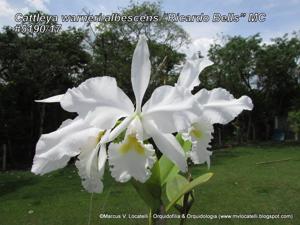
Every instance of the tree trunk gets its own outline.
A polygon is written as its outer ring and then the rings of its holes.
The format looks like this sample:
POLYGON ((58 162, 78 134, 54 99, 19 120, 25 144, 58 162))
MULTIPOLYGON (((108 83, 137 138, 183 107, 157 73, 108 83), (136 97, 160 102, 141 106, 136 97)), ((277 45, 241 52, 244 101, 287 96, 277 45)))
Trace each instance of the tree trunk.
POLYGON ((3 155, 2 160, 2 170, 5 171, 6 170, 7 160, 7 148, 6 144, 3 144, 3 153, 2 157, 3 155))
POLYGON ((10 161, 11 166, 15 168, 17 164, 14 158, 13 153, 13 148, 11 142, 11 140, 8 136, 7 143, 7 154, 9 158, 9 163, 10 161))
POLYGON ((254 123, 252 126, 252 136, 253 134, 252 139, 254 141, 256 141, 256 131, 254 123))
POLYGON ((266 122, 265 120, 265 140, 269 140, 270 127, 267 120, 266 122))
POLYGON ((222 140, 221 133, 221 128, 219 127, 217 128, 218 132, 218 144, 221 148, 222 144, 222 140))
POLYGON ((45 113, 45 106, 46 106, 45 104, 41 104, 40 118, 39 131, 39 136, 41 136, 43 132, 44 123, 45 113))
POLYGON ((246 142, 248 142, 250 138, 252 123, 252 118, 251 114, 249 114, 248 119, 247 135, 246 142))

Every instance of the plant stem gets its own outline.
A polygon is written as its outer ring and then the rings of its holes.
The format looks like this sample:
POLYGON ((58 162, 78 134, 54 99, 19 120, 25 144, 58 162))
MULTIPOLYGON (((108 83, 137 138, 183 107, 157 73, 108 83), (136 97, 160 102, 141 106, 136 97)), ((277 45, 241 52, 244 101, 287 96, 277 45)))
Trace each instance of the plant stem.
MULTIPOLYGON (((184 195, 183 204, 183 206, 180 211, 181 214, 180 225, 183 225, 186 219, 188 213, 194 201, 193 195, 191 190, 190 192, 185 193, 184 195), (191 195, 192 200, 190 202, 189 199, 191 195), (182 216, 183 215, 185 216, 182 216)), ((190 172, 187 173, 187 178, 189 182, 192 180, 192 177, 190 172)))
MULTIPOLYGON (((150 210, 151 211, 151 215, 150 216, 150 212, 149 215, 150 217, 151 216, 151 218, 149 217, 149 223, 149 225, 151 220, 152 223, 150 224, 155 225, 161 225, 165 224, 165 220, 163 219, 157 218, 153 219, 152 215, 153 216, 152 212, 154 211, 150 210)), ((159 209, 158 209, 155 211, 153 212, 160 215, 164 215, 165 213, 164 205, 162 204, 161 204, 159 209)))

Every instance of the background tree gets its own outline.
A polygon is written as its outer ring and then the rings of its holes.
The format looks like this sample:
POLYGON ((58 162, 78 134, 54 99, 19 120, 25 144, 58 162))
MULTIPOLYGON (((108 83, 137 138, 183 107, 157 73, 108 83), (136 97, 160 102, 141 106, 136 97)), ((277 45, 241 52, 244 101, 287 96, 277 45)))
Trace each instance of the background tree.
MULTIPOLYGON (((256 73, 256 57, 260 49, 260 45, 262 40, 258 34, 246 38, 239 36, 230 37, 228 36, 223 37, 224 45, 218 44, 213 44, 209 50, 208 56, 214 64, 205 70, 201 75, 202 87, 210 89, 218 87, 222 87, 230 91, 236 97, 244 95, 251 96, 255 106, 254 110, 250 113, 243 113, 238 119, 234 121, 233 125, 227 125, 224 129, 230 131, 235 130, 236 140, 239 143, 250 138, 250 135, 253 139, 255 136, 255 129, 253 115, 256 115, 256 103, 257 93, 255 85, 256 73)), ((219 136, 222 134, 219 131, 219 136)))
POLYGON ((229 90, 236 96, 240 96, 245 94, 251 97, 254 103, 254 110, 250 113, 245 113, 236 120, 233 124, 236 130, 237 140, 246 139, 259 137, 268 140, 272 137, 274 126, 274 119, 278 116, 285 118, 287 117, 287 112, 295 107, 299 101, 300 94, 299 90, 299 37, 294 34, 291 38, 286 34, 282 37, 273 39, 271 43, 263 44, 259 34, 245 38, 239 36, 233 37, 223 37, 224 45, 216 44, 212 46, 209 51, 209 57, 214 63, 214 65, 206 69, 201 75, 203 86, 213 88, 220 86, 229 90))
POLYGON ((169 22, 164 18, 160 3, 142 2, 144 3, 131 3, 128 7, 121 10, 118 14, 129 16, 153 16, 158 15, 160 19, 156 22, 132 22, 124 21, 100 23, 97 27, 96 32, 96 39, 93 46, 93 52, 94 56, 88 72, 86 74, 87 77, 108 75, 116 77, 119 83, 117 84, 131 97, 133 97, 129 76, 130 76, 131 58, 135 45, 140 35, 146 35, 148 39, 148 43, 150 51, 150 58, 152 66, 152 75, 150 83, 146 93, 145 101, 155 87, 162 84, 174 84, 177 78, 174 68, 174 64, 180 64, 184 59, 185 55, 177 51, 177 48, 189 42, 189 38, 186 32, 180 26, 173 22, 169 22))
POLYGON ((299 139, 299 135, 298 137, 300 130, 300 111, 290 111, 288 114, 288 122, 290 123, 290 127, 291 127, 294 133, 295 141, 298 141, 299 139))
POLYGON ((150 40, 154 40, 159 43, 166 45, 171 46, 176 49, 190 42, 189 36, 183 28, 179 25, 174 22, 167 20, 164 16, 160 2, 152 2, 146 1, 142 3, 131 2, 129 6, 120 10, 119 14, 122 16, 132 17, 151 16, 157 16, 159 20, 147 21, 139 21, 135 22, 131 21, 115 21, 107 22, 99 24, 98 28, 101 33, 106 31, 110 31, 112 30, 117 33, 122 37, 126 37, 134 41, 138 40, 140 35, 144 35, 150 40))
POLYGON ((7 27, 0 35, 0 44, 1 48, 0 57, 0 104, 1 112, 0 117, 1 143, 7 145, 9 161, 12 166, 26 166, 26 162, 30 164, 35 147, 36 139, 43 133, 49 132, 56 128, 66 116, 61 111, 59 105, 55 108, 48 109, 46 104, 36 104, 33 100, 43 98, 65 92, 67 88, 71 87, 77 83, 80 74, 84 69, 90 60, 90 56, 81 48, 81 43, 84 38, 84 32, 73 28, 57 33, 45 33, 37 35, 28 34, 20 35, 7 27))

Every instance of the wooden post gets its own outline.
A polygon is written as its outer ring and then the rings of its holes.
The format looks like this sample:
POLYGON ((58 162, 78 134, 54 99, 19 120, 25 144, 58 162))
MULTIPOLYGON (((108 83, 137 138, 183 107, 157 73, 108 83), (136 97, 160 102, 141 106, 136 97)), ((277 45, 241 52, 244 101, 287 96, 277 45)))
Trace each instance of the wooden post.
POLYGON ((219 146, 222 146, 222 140, 221 133, 221 129, 219 126, 217 130, 218 130, 218 142, 219 146))

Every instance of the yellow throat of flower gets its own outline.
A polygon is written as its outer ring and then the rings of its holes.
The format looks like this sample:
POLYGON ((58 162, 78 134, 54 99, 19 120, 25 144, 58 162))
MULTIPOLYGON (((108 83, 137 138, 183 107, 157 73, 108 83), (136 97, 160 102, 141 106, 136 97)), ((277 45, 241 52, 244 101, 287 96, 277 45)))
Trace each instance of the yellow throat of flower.
POLYGON ((199 140, 200 139, 202 138, 203 134, 201 130, 193 128, 190 132, 190 135, 199 140))
POLYGON ((128 135, 126 138, 125 143, 122 144, 119 151, 120 151, 121 154, 126 154, 130 151, 135 151, 139 154, 141 155, 145 155, 145 151, 141 143, 139 142, 138 141, 136 137, 132 135, 128 135))

